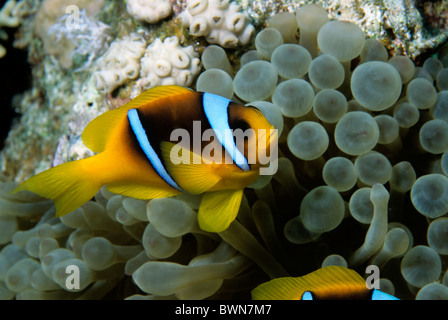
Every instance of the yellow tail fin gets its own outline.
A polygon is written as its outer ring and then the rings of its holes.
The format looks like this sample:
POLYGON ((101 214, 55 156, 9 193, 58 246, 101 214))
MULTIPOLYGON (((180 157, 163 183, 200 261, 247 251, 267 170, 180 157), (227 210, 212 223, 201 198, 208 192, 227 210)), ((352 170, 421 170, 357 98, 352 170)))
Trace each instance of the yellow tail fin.
POLYGON ((33 176, 13 190, 11 193, 15 193, 20 191, 27 190, 54 201, 57 217, 63 216, 73 211, 78 208, 93 197, 103 185, 102 181, 98 177, 98 172, 95 173, 95 166, 91 165, 98 162, 98 156, 94 156, 89 158, 65 163, 52 168, 33 176))

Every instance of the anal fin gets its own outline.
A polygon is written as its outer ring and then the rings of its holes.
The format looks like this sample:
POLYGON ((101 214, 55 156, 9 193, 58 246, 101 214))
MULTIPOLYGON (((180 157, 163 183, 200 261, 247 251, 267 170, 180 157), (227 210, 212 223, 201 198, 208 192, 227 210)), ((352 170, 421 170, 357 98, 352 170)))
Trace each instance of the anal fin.
POLYGON ((198 219, 200 228, 205 231, 212 232, 221 232, 227 229, 230 224, 234 221, 238 213, 243 195, 243 189, 237 190, 224 190, 206 193, 204 195, 202 199, 198 213, 198 219))

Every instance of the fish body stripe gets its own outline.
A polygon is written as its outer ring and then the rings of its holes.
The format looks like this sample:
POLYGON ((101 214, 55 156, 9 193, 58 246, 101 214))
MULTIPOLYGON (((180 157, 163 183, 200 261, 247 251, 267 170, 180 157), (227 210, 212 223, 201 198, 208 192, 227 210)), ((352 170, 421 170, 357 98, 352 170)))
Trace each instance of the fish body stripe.
POLYGON ((168 173, 165 168, 158 156, 151 145, 149 141, 146 133, 143 127, 136 109, 130 109, 127 113, 128 119, 131 127, 142 150, 143 151, 153 167, 162 179, 168 183, 172 187, 179 191, 184 192, 183 191, 172 178, 168 173))
POLYGON ((246 172, 250 170, 247 159, 243 155, 236 146, 233 138, 233 134, 229 126, 228 117, 228 106, 231 101, 223 97, 208 93, 203 93, 203 108, 208 121, 215 133, 218 139, 225 149, 231 156, 236 165, 246 172))
POLYGON ((314 298, 311 292, 307 291, 305 292, 304 292, 301 298, 301 300, 314 300, 314 298))
POLYGON ((378 290, 374 289, 372 292, 371 300, 397 300, 399 299, 393 296, 378 290))
MULTIPOLYGON (((371 294, 367 295, 367 298, 369 298, 372 300, 398 300, 398 298, 375 289, 368 291, 371 294)), ((302 300, 315 300, 314 296, 313 295, 310 291, 305 291, 302 296, 301 299, 302 300)))

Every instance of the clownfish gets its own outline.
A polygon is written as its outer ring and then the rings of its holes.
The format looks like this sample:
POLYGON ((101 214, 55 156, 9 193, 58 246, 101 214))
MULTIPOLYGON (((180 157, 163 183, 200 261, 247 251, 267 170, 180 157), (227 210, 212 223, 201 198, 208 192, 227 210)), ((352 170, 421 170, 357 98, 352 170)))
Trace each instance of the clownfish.
POLYGON ((277 144, 277 132, 258 109, 242 105, 217 95, 195 91, 177 86, 159 86, 143 93, 121 107, 106 112, 91 121, 84 130, 81 137, 85 146, 97 154, 88 158, 64 163, 33 176, 17 187, 12 193, 27 190, 54 201, 56 216, 60 217, 73 211, 91 199, 104 184, 110 192, 140 199, 149 199, 174 196, 184 192, 192 194, 203 194, 198 212, 199 226, 207 232, 223 232, 237 216, 243 193, 243 189, 259 177, 259 169, 266 165, 260 162, 258 156, 248 157, 251 149, 267 153, 277 144), (231 133, 239 129, 248 134, 237 142, 231 133), (184 139, 176 143, 172 141, 173 136, 184 139), (185 141, 193 135, 193 141, 185 141))
POLYGON ((255 300, 398 300, 400 299, 376 289, 369 289, 366 285, 366 281, 356 271, 340 266, 328 266, 310 273, 301 277, 286 277, 274 279, 258 286, 252 292, 252 298, 255 300))

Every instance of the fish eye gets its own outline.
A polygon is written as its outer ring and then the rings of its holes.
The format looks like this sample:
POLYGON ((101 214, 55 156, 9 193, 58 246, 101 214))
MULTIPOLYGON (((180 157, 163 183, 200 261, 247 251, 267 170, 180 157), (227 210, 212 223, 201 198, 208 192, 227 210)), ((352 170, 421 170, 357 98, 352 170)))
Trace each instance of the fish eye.
POLYGON ((301 298, 301 300, 314 300, 313 294, 309 291, 305 291, 307 292, 304 292, 301 298))

